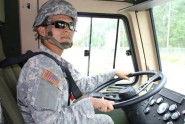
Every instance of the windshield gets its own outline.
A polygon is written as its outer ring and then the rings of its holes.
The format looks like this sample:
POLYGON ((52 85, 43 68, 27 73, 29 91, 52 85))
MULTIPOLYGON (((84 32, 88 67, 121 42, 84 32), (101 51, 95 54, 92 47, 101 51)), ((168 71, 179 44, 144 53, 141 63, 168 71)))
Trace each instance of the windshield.
POLYGON ((64 52, 63 57, 68 61, 72 63, 75 68, 83 74, 86 75, 91 75, 110 70, 114 68, 116 68, 133 71, 134 70, 134 66, 132 58, 133 57, 127 54, 126 54, 129 49, 130 51, 129 43, 128 34, 126 26, 124 19, 119 18, 115 18, 107 17, 103 16, 105 17, 78 17, 77 30, 75 33, 74 37, 73 42, 74 43, 72 49, 68 49, 64 52))
POLYGON ((185 73, 184 75, 185 65, 185 17, 184 13, 185 11, 184 4, 185 6, 185 1, 183 0, 175 0, 173 1, 168 3, 161 6, 158 6, 153 9, 154 20, 155 24, 157 39, 159 47, 160 56, 161 58, 162 70, 167 77, 167 81, 166 86, 167 88, 172 89, 183 94, 185 94, 184 85, 184 79, 185 73))

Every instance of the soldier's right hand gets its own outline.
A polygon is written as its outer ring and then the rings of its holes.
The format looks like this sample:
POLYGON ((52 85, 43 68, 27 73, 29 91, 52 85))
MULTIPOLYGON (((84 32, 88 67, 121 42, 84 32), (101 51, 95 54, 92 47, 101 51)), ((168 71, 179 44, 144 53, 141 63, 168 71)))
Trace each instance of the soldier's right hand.
POLYGON ((94 98, 90 98, 90 100, 94 108, 95 109, 96 109, 102 112, 109 112, 115 109, 113 107, 114 101, 105 100, 105 99, 94 98))

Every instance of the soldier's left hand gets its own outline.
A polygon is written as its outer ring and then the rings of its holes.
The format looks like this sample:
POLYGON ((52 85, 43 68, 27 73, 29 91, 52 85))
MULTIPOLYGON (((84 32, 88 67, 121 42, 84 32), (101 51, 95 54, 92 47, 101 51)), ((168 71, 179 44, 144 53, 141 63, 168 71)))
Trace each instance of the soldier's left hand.
POLYGON ((115 70, 116 76, 118 76, 118 77, 123 79, 130 80, 128 76, 131 72, 132 71, 119 70, 115 70))

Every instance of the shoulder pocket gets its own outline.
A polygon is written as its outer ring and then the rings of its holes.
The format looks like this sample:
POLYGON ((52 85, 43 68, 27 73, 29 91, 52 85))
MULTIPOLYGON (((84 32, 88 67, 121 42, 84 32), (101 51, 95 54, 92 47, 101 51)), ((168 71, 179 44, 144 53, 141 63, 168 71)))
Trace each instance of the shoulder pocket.
POLYGON ((47 81, 43 80, 42 79, 39 85, 35 101, 35 106, 39 107, 40 108, 47 109, 56 110, 57 108, 57 103, 59 98, 60 90, 56 87, 47 81))

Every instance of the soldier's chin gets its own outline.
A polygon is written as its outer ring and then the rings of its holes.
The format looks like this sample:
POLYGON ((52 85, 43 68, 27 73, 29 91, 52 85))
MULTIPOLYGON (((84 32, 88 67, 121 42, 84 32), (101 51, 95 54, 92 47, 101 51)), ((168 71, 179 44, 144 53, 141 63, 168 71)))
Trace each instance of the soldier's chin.
POLYGON ((60 44, 63 49, 71 48, 73 44, 73 42, 69 41, 71 42, 61 42, 60 44))

